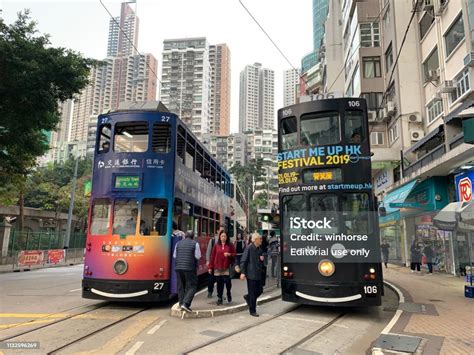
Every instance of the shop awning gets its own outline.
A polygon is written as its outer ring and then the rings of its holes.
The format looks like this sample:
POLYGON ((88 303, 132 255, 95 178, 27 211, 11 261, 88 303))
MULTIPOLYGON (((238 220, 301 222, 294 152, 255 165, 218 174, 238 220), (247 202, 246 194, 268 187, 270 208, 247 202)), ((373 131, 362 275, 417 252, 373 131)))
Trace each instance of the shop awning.
POLYGON ((386 210, 387 214, 395 211, 405 206, 403 205, 408 196, 413 189, 419 181, 415 180, 398 188, 388 193, 384 199, 383 198, 383 203, 386 210))
POLYGON ((474 202, 470 202, 461 212, 460 214, 460 218, 462 222, 469 225, 474 226, 474 202))
POLYGON ((462 202, 452 202, 447 205, 442 209, 438 213, 433 219, 433 222, 437 228, 444 230, 451 231, 455 229, 460 221, 462 212, 470 205, 470 203, 462 202))
POLYGON ((416 143, 411 146, 406 152, 405 150, 405 154, 414 152, 420 149, 421 148, 432 139, 440 135, 444 132, 444 125, 440 125, 434 129, 426 135, 416 143))
POLYGON ((455 118, 468 115, 468 114, 471 110, 469 109, 474 106, 474 100, 469 100, 465 102, 464 102, 446 116, 445 115, 444 120, 445 124, 449 123, 449 122, 455 118))

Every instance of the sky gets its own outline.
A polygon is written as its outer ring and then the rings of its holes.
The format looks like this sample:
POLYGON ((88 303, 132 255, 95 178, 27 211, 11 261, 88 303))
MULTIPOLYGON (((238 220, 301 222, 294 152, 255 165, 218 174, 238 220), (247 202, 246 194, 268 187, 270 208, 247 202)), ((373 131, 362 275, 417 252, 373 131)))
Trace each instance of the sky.
MULTIPOLYGON (((239 75, 246 65, 258 62, 265 67, 275 71, 275 113, 283 104, 283 71, 292 67, 299 68, 301 58, 312 50, 312 0, 241 0, 289 60, 291 65, 287 62, 248 14, 238 0, 137 0, 136 9, 140 22, 138 48, 141 53, 152 53, 158 60, 158 75, 161 76, 161 62, 163 46, 163 40, 177 38, 206 37, 210 44, 227 43, 231 52, 231 132, 238 132, 239 75)), ((109 21, 110 17, 98 0, 58 0, 54 1, 34 0, 28 1, 0 0, 0 6, 4 20, 8 24, 16 20, 16 13, 26 8, 31 9, 31 16, 38 24, 39 32, 50 34, 52 45, 66 47, 80 52, 87 57, 102 59, 106 57, 109 21)), ((120 0, 103 0, 104 4, 115 17, 120 15, 120 0)))

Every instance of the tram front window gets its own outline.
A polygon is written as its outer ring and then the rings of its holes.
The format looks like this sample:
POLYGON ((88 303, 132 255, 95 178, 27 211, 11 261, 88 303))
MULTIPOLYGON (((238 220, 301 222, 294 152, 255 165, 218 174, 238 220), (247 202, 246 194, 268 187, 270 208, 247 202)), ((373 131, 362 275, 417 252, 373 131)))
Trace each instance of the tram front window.
MULTIPOLYGON (((285 218, 290 218, 299 215, 299 213, 305 213, 307 209, 306 204, 306 197, 303 195, 290 195, 288 196, 284 196, 282 202, 283 206, 282 210, 284 213, 285 218)), ((283 233, 287 235, 290 232, 286 228, 290 227, 287 220, 283 225, 284 229, 283 233)))
POLYGON ((327 112, 323 113, 302 115, 301 120, 301 144, 306 146, 327 145, 340 143, 339 113, 335 112, 327 112))
POLYGON ((319 228, 317 233, 339 233, 337 212, 338 210, 338 201, 337 196, 333 195, 319 194, 314 194, 310 196, 310 205, 311 217, 318 218, 316 219, 326 218, 332 221, 331 224, 331 228, 325 229, 319 228))
POLYGON ((93 235, 105 235, 109 233, 109 225, 111 209, 111 203, 109 199, 95 199, 93 202, 92 214, 91 219, 90 233, 93 235))
POLYGON ((369 227, 369 195, 365 193, 347 193, 342 196, 342 211, 346 232, 346 233, 351 234, 365 234, 370 232, 369 227))
POLYGON ((162 236, 167 234, 168 208, 168 201, 165 199, 144 199, 142 203, 141 218, 140 230, 140 234, 145 235, 160 235, 162 236))
POLYGON ((148 122, 120 122, 115 125, 114 148, 114 152, 146 152, 148 149, 148 122))
POLYGON ((363 126, 363 121, 364 117, 362 111, 345 111, 345 118, 344 122, 345 128, 345 140, 350 143, 357 144, 363 142, 366 138, 363 133, 364 133, 363 126))
POLYGON ((114 209, 113 234, 128 235, 136 235, 136 230, 138 218, 138 201, 134 199, 115 199, 114 209))
POLYGON ((292 149, 297 143, 297 127, 296 118, 294 117, 290 117, 283 120, 282 119, 281 126, 281 140, 282 148, 283 150, 292 149))

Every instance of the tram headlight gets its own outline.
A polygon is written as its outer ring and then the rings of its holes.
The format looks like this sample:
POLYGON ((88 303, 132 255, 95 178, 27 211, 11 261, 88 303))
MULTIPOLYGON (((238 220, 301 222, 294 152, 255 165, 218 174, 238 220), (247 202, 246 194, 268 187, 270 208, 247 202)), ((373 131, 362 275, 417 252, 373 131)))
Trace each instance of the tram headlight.
POLYGON ((372 275, 373 274, 375 273, 375 269, 374 268, 370 268, 369 271, 372 275))
POLYGON ((318 269, 321 275, 326 276, 330 276, 334 274, 335 270, 335 266, 333 262, 329 260, 325 259, 326 260, 321 260, 318 265, 318 269))
POLYGON ((113 267, 116 274, 120 275, 124 274, 127 270, 128 269, 128 265, 126 261, 123 259, 119 259, 115 261, 113 267))

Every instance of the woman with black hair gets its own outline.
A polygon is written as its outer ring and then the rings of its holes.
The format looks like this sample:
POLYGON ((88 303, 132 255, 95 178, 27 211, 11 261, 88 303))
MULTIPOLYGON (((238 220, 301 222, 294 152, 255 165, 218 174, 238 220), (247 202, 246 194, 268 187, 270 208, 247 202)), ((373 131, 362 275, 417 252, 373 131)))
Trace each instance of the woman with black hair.
POLYGON ((236 255, 235 247, 230 241, 226 233, 222 230, 219 234, 219 237, 217 242, 212 249, 209 265, 209 274, 213 272, 217 282, 217 292, 218 298, 217 305, 222 305, 223 301, 223 297, 224 283, 227 291, 227 300, 230 304, 232 302, 231 289, 232 286, 230 276, 230 268, 236 255))

